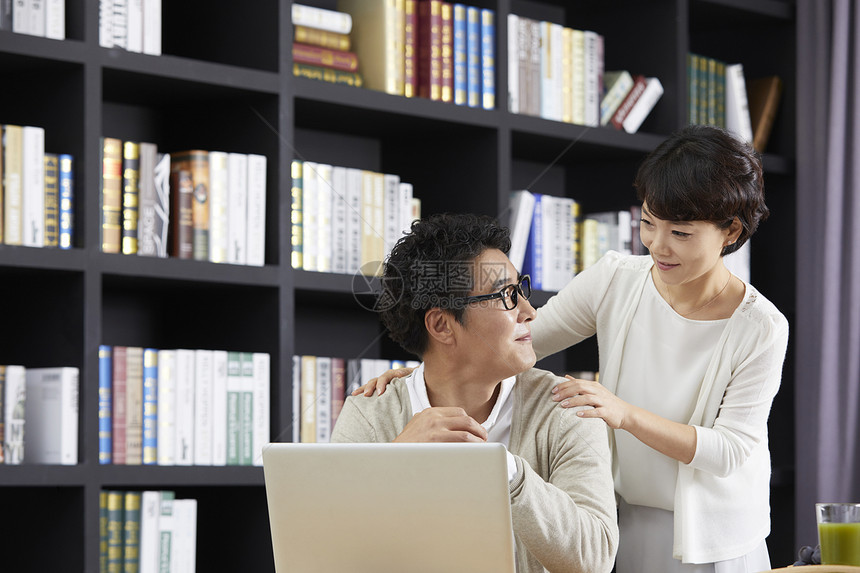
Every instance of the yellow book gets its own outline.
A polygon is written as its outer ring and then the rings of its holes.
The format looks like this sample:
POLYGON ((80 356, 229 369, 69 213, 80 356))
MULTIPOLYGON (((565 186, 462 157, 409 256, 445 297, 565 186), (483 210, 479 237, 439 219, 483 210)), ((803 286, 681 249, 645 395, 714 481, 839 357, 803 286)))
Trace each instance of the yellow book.
POLYGON ((404 53, 405 11, 404 0, 339 0, 337 10, 351 15, 353 24, 352 34, 353 50, 360 63, 364 83, 367 88, 395 95, 404 95, 404 53))

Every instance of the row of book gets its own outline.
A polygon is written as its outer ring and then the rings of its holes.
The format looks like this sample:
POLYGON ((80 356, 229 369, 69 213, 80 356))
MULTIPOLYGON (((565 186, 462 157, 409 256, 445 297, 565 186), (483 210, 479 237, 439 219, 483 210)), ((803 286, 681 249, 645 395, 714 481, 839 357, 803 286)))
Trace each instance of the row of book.
POLYGON ((294 160, 292 164, 291 242, 292 246, 291 264, 295 268, 313 271, 373 275, 381 274, 381 264, 399 238, 408 230, 414 220, 420 218, 421 202, 414 195, 412 184, 401 181, 399 176, 314 162, 294 160))
POLYGON ((156 144, 105 137, 102 141, 101 216, 101 243, 103 252, 199 260, 212 262, 263 266, 265 259, 266 159, 263 155, 197 150, 160 154, 156 144))
POLYGON ((104 464, 188 466, 262 465, 261 453, 270 436, 270 359, 269 354, 197 349, 158 350, 153 348, 102 345, 99 349, 99 463, 104 464))
POLYGON ((428 99, 487 109, 495 108, 495 12, 490 9, 436 0, 339 0, 336 11, 294 4, 292 10, 293 23, 296 29, 293 48, 294 71, 297 75, 362 86, 391 94, 428 99))
POLYGON ((22 0, 5 0, 0 5, 0 31, 6 30, 19 33, 61 40, 65 39, 65 0, 42 0, 38 1, 22 0))
POLYGON ((162 0, 99 0, 99 45, 106 48, 119 48, 134 52, 152 55, 161 55, 162 47, 162 0))
POLYGON ((17 465, 24 463, 74 465, 78 463, 79 370, 74 367, 40 368, 29 368, 19 365, 0 365, 0 464, 17 465))
POLYGON ((742 139, 751 143, 757 151, 764 152, 767 144, 782 94, 782 80, 777 76, 769 76, 746 81, 742 63, 730 64, 712 57, 688 53, 688 118, 690 124, 713 125, 727 129, 742 139))
POLYGON ((292 432, 292 442, 321 443, 328 442, 345 399, 351 392, 371 379, 393 368, 418 366, 419 362, 378 359, 349 359, 308 355, 295 355, 293 359, 292 386, 293 421, 292 432))
POLYGON ((67 249, 72 247, 74 220, 74 184, 73 159, 70 154, 45 153, 45 131, 42 127, 5 124, 2 128, 2 148, 0 152, 0 244, 38 247, 56 247, 67 249))
POLYGON ((177 499, 174 491, 147 490, 143 491, 103 490, 99 494, 100 526, 100 573, 128 572, 149 573, 194 573, 196 569, 197 499, 177 499))

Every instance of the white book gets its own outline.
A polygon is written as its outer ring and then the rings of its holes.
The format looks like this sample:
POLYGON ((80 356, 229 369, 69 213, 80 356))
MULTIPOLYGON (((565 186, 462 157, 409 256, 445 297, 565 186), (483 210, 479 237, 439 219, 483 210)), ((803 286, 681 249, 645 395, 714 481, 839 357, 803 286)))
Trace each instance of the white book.
POLYGON ((152 490, 142 491, 141 500, 141 513, 139 535, 140 540, 139 559, 139 573, 159 573, 159 549, 160 545, 159 532, 159 521, 161 510, 161 492, 152 490))
POLYGON ((331 396, 332 392, 331 387, 332 383, 331 376, 331 357, 316 357, 316 364, 316 443, 325 443, 330 441, 331 431, 331 396))
POLYGON ((227 263, 245 265, 247 258, 247 206, 248 160, 247 155, 238 153, 228 153, 228 223, 227 228, 228 234, 227 263))
POLYGON ((229 207, 228 180, 228 153, 219 151, 209 151, 209 158, 209 252, 209 262, 222 263, 227 262, 228 238, 228 211, 229 207))
POLYGON ((195 349, 194 383, 195 387, 194 400, 194 464, 200 466, 212 465, 213 416, 214 412, 213 395, 213 359, 211 350, 195 349))
POLYGON ((161 55, 162 51, 162 12, 161 8, 162 0, 143 0, 143 53, 151 55, 161 55))
POLYGON ((25 421, 27 396, 26 369, 21 365, 7 365, 6 370, 6 379, 4 393, 4 404, 5 434, 2 446, 4 450, 4 463, 8 465, 19 465, 24 462, 25 448, 25 421))
POLYGON ((571 64, 571 102, 572 123, 581 125, 585 125, 586 74, 585 31, 576 29, 572 29, 571 36, 572 51, 570 60, 571 64))
POLYGON ((78 464, 78 430, 79 370, 73 367, 62 367, 58 368, 26 368, 25 435, 26 454, 24 459, 27 463, 73 465, 78 464))
POLYGON ((266 202, 266 179, 267 157, 260 155, 248 154, 248 212, 247 265, 263 266, 265 262, 266 202))
POLYGON ((252 466, 262 466, 262 450, 270 441, 270 356, 266 353, 254 353, 252 357, 253 365, 253 411, 252 442, 253 446, 252 455, 252 466))
POLYGON ((584 125, 591 126, 598 126, 600 122, 600 81, 603 65, 601 60, 602 54, 599 35, 592 31, 585 31, 585 92, 584 125))
POLYGON ((561 95, 562 89, 562 53, 561 55, 563 29, 561 25, 546 21, 540 23, 541 43, 542 50, 541 59, 541 117, 552 120, 561 121, 562 117, 561 95))
POLYGON ((361 266, 362 255, 361 251, 362 245, 362 171, 354 168, 348 168, 346 174, 346 273, 353 274, 358 272, 361 266))
MULTIPOLYGON (((113 0, 99 0, 99 46, 109 48, 113 47, 113 0)), ((20 2, 24 0, 16 0, 16 2, 20 2)))
POLYGON ((398 175, 390 174, 383 174, 384 196, 384 203, 383 212, 384 220, 383 235, 384 247, 382 260, 386 260, 394 245, 401 235, 402 229, 402 218, 400 202, 401 197, 399 187, 400 183, 400 179, 398 175))
POLYGON ((414 194, 413 184, 406 182, 400 182, 399 187, 400 198, 399 202, 400 208, 400 232, 397 238, 398 241, 406 234, 410 232, 413 220, 412 205, 414 194))
POLYGON ((45 0, 45 37, 60 40, 65 39, 65 0, 45 0))
POLYGON ((519 82, 519 48, 518 44, 519 36, 519 17, 514 14, 508 14, 507 18, 508 42, 508 110, 512 113, 520 113, 519 82))
POLYGON ((227 351, 217 350, 212 353, 213 394, 212 399, 213 408, 212 441, 212 465, 224 467, 227 463, 227 351))
POLYGON ((171 549, 170 573, 196 573, 197 499, 174 499, 173 504, 173 512, 174 526, 173 543, 171 549))
POLYGON ((373 243, 372 268, 377 276, 381 275, 382 267, 382 263, 385 257, 385 182, 383 173, 373 173, 372 181, 373 183, 373 218, 372 222, 373 226, 372 245, 373 243))
POLYGON ((333 32, 343 34, 349 34, 352 29, 352 18, 349 13, 331 10, 298 4, 293 4, 291 12, 292 22, 294 26, 299 25, 333 32))
POLYGON ((316 237, 317 249, 317 271, 332 272, 332 219, 333 203, 332 180, 332 165, 319 163, 316 167, 317 173, 317 233, 316 237))
POLYGON ((664 89, 659 79, 655 77, 647 78, 647 83, 645 89, 633 105, 628 114, 623 121, 622 126, 627 133, 636 133, 641 125, 663 94, 664 89))
POLYGON ((24 126, 22 130, 22 232, 22 242, 23 246, 40 247, 44 245, 45 206, 44 167, 44 129, 40 127, 24 126))
POLYGON ((239 465, 240 459, 240 430, 241 420, 240 409, 242 389, 241 358, 241 352, 229 351, 227 361, 227 373, 226 388, 227 392, 226 421, 226 464, 232 466, 239 465))
POLYGON ((43 37, 45 36, 45 0, 27 0, 30 6, 27 15, 29 20, 28 27, 28 33, 32 35, 43 37))
POLYGON ((511 192, 509 228, 511 233, 511 247, 509 253, 509 260, 518 271, 522 271, 534 211, 535 201, 534 194, 525 189, 511 192))
POLYGON ((332 170, 332 222, 331 226, 332 232, 331 238, 332 256, 331 272, 343 274, 347 272, 347 182, 347 171, 346 167, 335 166, 332 170))
POLYGON ((726 92, 725 97, 726 129, 747 142, 752 143, 753 135, 749 110, 745 78, 742 63, 726 65, 726 92))
POLYGON ((30 0, 14 0, 12 19, 12 31, 18 33, 29 34, 30 18, 29 20, 30 0))
POLYGON ((194 458, 195 392, 195 350, 179 349, 176 352, 176 412, 175 435, 175 465, 186 466, 193 465, 194 458))
POLYGON ((572 230, 571 199, 544 195, 541 200, 542 207, 543 259, 543 290, 550 291, 558 291, 566 285, 573 276, 573 270, 572 245, 573 241, 572 230))
POLYGON ((132 52, 141 53, 143 50, 143 0, 128 0, 127 25, 127 50, 132 52))
POLYGON ((291 386, 291 425, 291 439, 292 443, 300 443, 301 439, 301 356, 295 354, 292 358, 293 362, 291 386))
POLYGON ((317 271, 318 237, 318 193, 317 189, 318 181, 318 164, 314 162, 304 161, 302 171, 302 234, 303 270, 310 271, 317 271))
POLYGON ((176 370, 177 350, 158 350, 158 396, 157 400, 158 420, 157 424, 158 446, 157 455, 158 465, 171 466, 176 464, 176 370))
POLYGON ((618 229, 617 233, 618 237, 618 251, 623 254, 632 254, 632 231, 633 225, 632 218, 632 214, 628 208, 627 210, 618 210, 618 229))
POLYGON ((126 49, 128 44, 128 18, 129 0, 113 0, 111 32, 112 32, 112 47, 116 47, 126 49))

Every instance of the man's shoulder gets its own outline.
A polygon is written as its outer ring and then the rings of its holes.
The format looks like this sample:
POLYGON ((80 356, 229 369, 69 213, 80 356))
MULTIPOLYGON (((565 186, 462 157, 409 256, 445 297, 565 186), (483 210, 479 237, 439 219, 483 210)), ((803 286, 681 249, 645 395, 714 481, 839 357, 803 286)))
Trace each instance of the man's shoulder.
POLYGON ((400 410, 404 407, 411 407, 407 385, 403 379, 394 379, 386 388, 382 395, 364 396, 363 394, 356 396, 350 396, 345 399, 347 403, 365 413, 380 412, 384 411, 387 412, 400 410))

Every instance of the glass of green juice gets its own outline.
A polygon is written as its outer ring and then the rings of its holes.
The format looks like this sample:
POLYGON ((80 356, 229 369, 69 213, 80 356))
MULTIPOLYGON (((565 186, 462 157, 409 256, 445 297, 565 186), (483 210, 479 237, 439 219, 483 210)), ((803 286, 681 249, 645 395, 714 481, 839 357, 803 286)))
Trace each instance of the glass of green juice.
POLYGON ((860 566, 860 503, 816 503, 816 511, 822 564, 831 564, 860 566))

